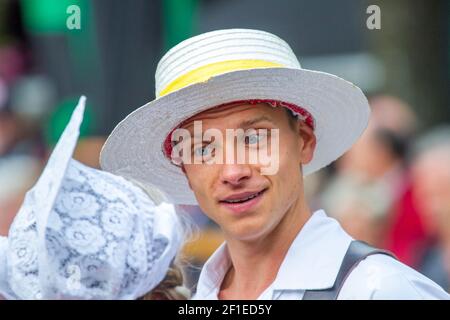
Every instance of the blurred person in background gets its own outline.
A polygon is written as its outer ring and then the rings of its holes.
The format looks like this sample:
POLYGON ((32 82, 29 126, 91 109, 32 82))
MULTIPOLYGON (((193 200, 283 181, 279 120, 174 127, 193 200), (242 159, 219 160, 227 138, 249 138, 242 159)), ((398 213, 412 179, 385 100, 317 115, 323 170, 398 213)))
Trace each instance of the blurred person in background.
MULTIPOLYGON (((76 100, 72 98, 65 98, 56 105, 57 95, 55 84, 47 77, 36 73, 17 76, 12 86, 6 88, 8 95, 3 112, 0 111, 0 234, 5 235, 24 198, 25 193, 36 180, 51 151, 68 121, 73 110, 76 100)), ((74 158, 87 165, 94 168, 99 168, 98 159, 101 147, 104 142, 104 138, 91 135, 95 120, 92 106, 88 105, 84 122, 81 129, 81 138, 74 154, 74 158)))
POLYGON ((46 147, 41 135, 42 129, 42 124, 48 116, 55 103, 56 93, 52 82, 44 76, 27 74, 18 77, 12 85, 6 88, 8 96, 3 109, 0 113, 0 234, 4 234, 7 230, 21 203, 25 193, 35 181, 44 164, 46 153, 46 147))
POLYGON ((427 231, 432 236, 428 241, 426 246, 422 246, 420 251, 421 255, 418 264, 418 269, 445 289, 450 291, 450 126, 433 129, 417 142, 416 154, 412 163, 413 199, 414 203, 418 209, 420 216, 427 231))
POLYGON ((12 149, 16 143, 26 135, 26 130, 20 130, 23 126, 25 120, 16 114, 11 106, 11 95, 12 87, 16 84, 18 80, 26 71, 26 60, 24 51, 12 44, 4 44, 0 46, 0 156, 3 155, 12 149))
POLYGON ((406 103, 395 97, 384 95, 378 95, 369 99, 372 110, 372 116, 365 132, 359 141, 337 162, 335 175, 331 179, 331 183, 324 191, 320 198, 326 208, 342 223, 344 227, 352 236, 363 239, 373 245, 385 247, 392 251, 401 261, 414 266, 413 252, 416 244, 425 238, 425 232, 415 209, 411 202, 411 185, 406 167, 405 158, 409 143, 414 136, 417 126, 416 116, 410 107, 406 103))
POLYGON ((41 162, 43 154, 38 135, 39 120, 43 119, 39 117, 39 110, 44 105, 48 107, 48 103, 52 103, 41 86, 23 74, 27 73, 26 52, 17 45, 5 44, 0 47, 0 235, 6 234, 10 224, 22 202, 25 192, 33 184, 41 169, 41 162))

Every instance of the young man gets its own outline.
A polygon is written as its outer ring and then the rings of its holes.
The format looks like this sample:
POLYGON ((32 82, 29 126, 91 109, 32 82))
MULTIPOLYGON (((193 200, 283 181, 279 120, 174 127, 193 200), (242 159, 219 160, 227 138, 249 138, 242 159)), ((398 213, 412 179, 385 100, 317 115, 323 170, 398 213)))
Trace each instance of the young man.
POLYGON ((104 169, 162 190, 177 204, 196 204, 223 229, 226 241, 204 265, 197 288, 196 299, 417 299, 449 298, 447 294, 433 282, 384 253, 354 241, 339 225, 322 211, 311 213, 304 196, 303 177, 329 164, 350 148, 366 127, 369 115, 369 106, 363 93, 354 85, 333 75, 302 69, 295 55, 286 42, 269 33, 255 30, 231 29, 206 33, 184 41, 170 50, 161 60, 156 71, 156 99, 133 112, 115 128, 102 150, 101 164, 104 169))

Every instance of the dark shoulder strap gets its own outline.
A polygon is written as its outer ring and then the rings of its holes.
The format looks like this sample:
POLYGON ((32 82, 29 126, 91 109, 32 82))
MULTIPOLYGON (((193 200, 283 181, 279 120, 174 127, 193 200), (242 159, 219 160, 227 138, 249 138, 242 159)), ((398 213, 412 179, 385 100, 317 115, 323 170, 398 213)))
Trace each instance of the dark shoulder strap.
POLYGON ((396 258, 393 254, 387 251, 375 248, 362 241, 355 241, 357 240, 351 242, 343 259, 334 284, 331 288, 320 290, 306 290, 303 297, 303 300, 336 300, 345 281, 353 269, 363 260, 370 255, 379 254, 385 254, 396 258))

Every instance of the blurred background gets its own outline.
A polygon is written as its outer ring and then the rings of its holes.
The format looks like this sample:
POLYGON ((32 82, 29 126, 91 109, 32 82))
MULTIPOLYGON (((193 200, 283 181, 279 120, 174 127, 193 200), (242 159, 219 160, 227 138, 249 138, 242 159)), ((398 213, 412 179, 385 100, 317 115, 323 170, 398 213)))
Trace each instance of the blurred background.
MULTIPOLYGON (((400 260, 428 276, 450 291, 450 2, 445 0, 387 1, 324 0, 316 1, 292 0, 32 0, 0 0, 0 234, 5 235, 27 191, 36 181, 52 148, 65 126, 79 96, 84 93, 88 98, 88 105, 75 157, 86 164, 97 168, 100 148, 115 125, 133 110, 154 98, 154 74, 158 60, 170 47, 191 36, 208 31, 225 28, 255 28, 275 33, 290 44, 304 68, 330 72, 351 81, 362 88, 368 97, 372 108, 372 117, 364 135, 354 147, 329 168, 306 178, 307 196, 313 210, 324 208, 328 214, 339 220, 351 235, 395 253, 400 260), (365 25, 371 14, 366 12, 369 5, 376 5, 380 8, 381 28, 372 30, 365 25), (66 23, 71 14, 66 11, 70 5, 77 5, 80 10, 80 28, 69 29, 66 23)), ((185 252, 190 286, 194 289, 199 270, 203 263, 222 241, 219 229, 203 215, 198 207, 184 207, 197 226, 200 233, 186 245, 185 252)))

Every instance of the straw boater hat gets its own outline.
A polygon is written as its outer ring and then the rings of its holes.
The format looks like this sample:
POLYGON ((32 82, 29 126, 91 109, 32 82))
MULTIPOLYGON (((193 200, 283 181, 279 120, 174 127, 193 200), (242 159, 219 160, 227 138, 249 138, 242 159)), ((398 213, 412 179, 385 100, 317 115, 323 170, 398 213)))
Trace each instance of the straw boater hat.
POLYGON ((183 121, 202 111, 237 101, 249 103, 267 102, 273 105, 287 107, 313 128, 317 139, 317 144, 312 162, 304 166, 304 175, 317 171, 335 160, 351 147, 361 134, 367 125, 370 111, 366 97, 357 86, 334 75, 317 71, 302 69, 296 56, 287 43, 275 35, 263 31, 243 29, 230 29, 204 33, 181 42, 166 53, 158 64, 155 77, 156 85, 156 99, 135 110, 117 125, 105 143, 100 158, 102 169, 160 188, 176 204, 197 204, 196 200, 180 167, 171 162, 170 155, 171 148, 170 135, 183 121))

